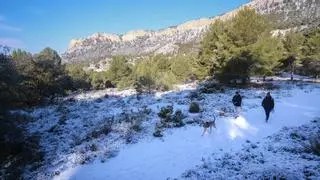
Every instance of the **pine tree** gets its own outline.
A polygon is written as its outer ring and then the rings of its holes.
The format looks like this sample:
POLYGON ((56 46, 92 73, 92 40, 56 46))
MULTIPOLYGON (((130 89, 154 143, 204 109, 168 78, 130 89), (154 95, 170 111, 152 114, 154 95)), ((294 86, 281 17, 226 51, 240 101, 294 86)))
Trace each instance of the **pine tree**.
POLYGON ((190 58, 186 56, 182 55, 176 55, 172 60, 171 70, 176 77, 179 82, 183 81, 188 80, 189 76, 192 72, 191 71, 190 58))
POLYGON ((110 63, 109 70, 108 68, 107 75, 109 79, 110 79, 112 83, 117 85, 117 87, 120 82, 123 84, 121 85, 122 87, 127 83, 123 81, 128 80, 128 79, 126 78, 130 76, 132 72, 132 68, 125 57, 121 56, 115 56, 117 57, 113 57, 110 63))
POLYGON ((302 34, 298 32, 291 31, 289 32, 288 32, 283 40, 284 49, 285 49, 284 55, 285 57, 285 63, 290 67, 291 75, 291 80, 293 80, 293 75, 297 67, 301 66, 302 51, 302 47, 305 39, 304 38, 302 34))
POLYGON ((255 65, 254 69, 255 74, 263 75, 265 77, 266 75, 270 75, 274 74, 276 67, 277 69, 280 65, 280 61, 279 60, 283 58, 283 54, 284 48, 283 50, 283 45, 279 37, 273 37, 268 33, 264 33, 258 40, 255 44, 252 45, 252 52, 253 54, 256 58, 258 62, 255 65))
MULTIPOLYGON (((277 53, 266 55, 270 50, 266 47, 269 45, 263 45, 262 40, 263 42, 262 36, 266 39, 270 38, 270 31, 272 24, 269 20, 262 15, 257 14, 254 9, 252 9, 245 7, 238 11, 238 13, 231 19, 223 21, 217 20, 213 23, 201 43, 201 48, 199 53, 199 57, 195 63, 198 75, 204 77, 208 75, 217 74, 221 77, 222 73, 226 73, 230 74, 232 72, 226 72, 226 66, 230 66, 229 61, 239 58, 244 61, 244 54, 248 53, 251 54, 249 61, 253 60, 258 61, 260 58, 260 64, 255 62, 253 63, 257 68, 250 67, 250 70, 257 70, 269 71, 265 68, 271 64, 271 70, 277 64, 274 59, 277 53), (271 57, 272 59, 268 60, 266 60, 271 57)), ((278 43, 271 38, 273 45, 278 43)), ((232 74, 238 74, 236 71, 232 74)), ((248 62, 250 65, 252 62, 248 62)), ((239 70, 237 68, 233 70, 239 70)))

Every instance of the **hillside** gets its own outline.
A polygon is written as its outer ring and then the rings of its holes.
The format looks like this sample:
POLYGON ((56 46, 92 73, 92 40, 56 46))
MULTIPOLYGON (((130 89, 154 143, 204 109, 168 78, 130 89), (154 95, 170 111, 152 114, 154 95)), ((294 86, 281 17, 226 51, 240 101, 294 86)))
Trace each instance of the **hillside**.
POLYGON ((272 84, 267 84, 276 103, 275 112, 271 114, 271 120, 266 124, 263 110, 260 105, 267 89, 261 88, 250 88, 240 89, 243 99, 243 112, 240 117, 234 119, 233 106, 229 101, 234 93, 235 89, 225 87, 224 91, 208 94, 200 91, 202 85, 188 84, 177 86, 176 90, 151 94, 144 94, 140 99, 136 98, 134 90, 119 91, 112 89, 101 90, 74 94, 55 104, 36 108, 25 111, 21 110, 15 112, 33 117, 34 121, 27 123, 25 127, 30 135, 38 135, 40 139, 40 146, 45 156, 41 166, 36 170, 37 164, 33 164, 25 172, 25 179, 162 179, 178 177, 190 179, 224 179, 229 176, 233 179, 244 179, 245 175, 251 179, 262 179, 259 177, 283 177, 290 180, 293 175, 302 179, 308 178, 319 179, 319 156, 304 148, 303 144, 308 145, 310 139, 319 132, 319 92, 319 84, 300 82, 292 84, 285 81, 273 81, 272 84), (177 127, 169 123, 161 129, 162 137, 154 137, 155 127, 162 123, 158 116, 162 107, 172 106, 174 111, 181 110, 184 126, 177 127), (210 133, 201 136, 203 129, 201 122, 207 119, 211 120, 216 116, 216 128, 210 133), (190 113, 188 109, 191 101, 199 102, 202 113, 190 113))
POLYGON ((156 31, 140 30, 131 31, 125 34, 121 35, 105 33, 96 33, 86 38, 72 39, 66 52, 62 54, 63 59, 65 63, 83 62, 104 60, 113 56, 123 55, 128 56, 137 56, 153 54, 174 54, 178 52, 194 52, 198 50, 201 38, 211 23, 217 19, 227 19, 231 17, 241 8, 245 6, 251 7, 257 10, 258 13, 271 15, 281 22, 279 28, 284 29, 303 26, 304 28, 309 27, 319 26, 320 22, 320 1, 316 0, 254 0, 230 12, 228 12, 220 16, 189 21, 180 25, 175 26, 156 31))

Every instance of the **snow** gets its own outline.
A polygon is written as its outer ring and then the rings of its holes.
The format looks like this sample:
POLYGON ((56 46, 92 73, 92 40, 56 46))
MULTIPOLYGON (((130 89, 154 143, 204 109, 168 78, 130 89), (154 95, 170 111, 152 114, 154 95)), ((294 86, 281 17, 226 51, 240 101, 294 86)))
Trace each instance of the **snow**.
POLYGON ((228 176, 228 179, 307 179, 319 179, 320 173, 320 157, 311 153, 306 151, 303 144, 308 144, 308 138, 312 137, 320 133, 320 119, 319 119, 298 127, 285 127, 280 131, 273 135, 256 142, 247 141, 242 146, 240 151, 213 154, 202 160, 202 165, 196 167, 183 173, 182 178, 189 179, 224 179, 228 176))
MULTIPOLYGON (((270 91, 276 102, 275 111, 272 115, 267 125, 264 121, 264 113, 261 107, 261 101, 266 91, 254 89, 241 89, 241 94, 245 96, 242 115, 235 119, 232 112, 233 108, 230 100, 235 90, 228 90, 224 93, 204 94, 199 102, 202 110, 201 119, 212 119, 214 114, 224 111, 224 116, 219 116, 216 122, 216 127, 211 134, 201 136, 203 129, 197 125, 187 125, 181 128, 166 129, 162 138, 156 138, 152 137, 153 128, 158 119, 156 114, 162 106, 173 105, 175 109, 182 109, 186 114, 190 100, 186 97, 190 91, 195 89, 194 85, 179 86, 177 90, 153 95, 144 95, 140 101, 133 98, 134 93, 129 90, 122 93, 113 91, 112 92, 104 91, 93 92, 76 96, 77 102, 67 107, 70 112, 68 116, 78 116, 68 120, 61 133, 65 141, 72 136, 84 136, 108 117, 121 114, 124 110, 129 111, 133 109, 137 110, 145 105, 152 110, 144 125, 145 130, 141 135, 137 135, 138 141, 134 144, 125 144, 121 138, 121 133, 125 132, 126 126, 119 127, 118 131, 84 143, 72 148, 67 142, 54 141, 57 145, 51 145, 52 139, 42 141, 44 147, 48 153, 48 161, 55 159, 52 164, 48 163, 43 170, 45 178, 53 177, 50 172, 60 171, 53 179, 77 179, 162 179, 178 177, 189 169, 193 169, 203 161, 210 165, 213 170, 216 164, 222 163, 221 158, 230 159, 234 162, 244 161, 234 154, 242 151, 247 142, 265 141, 266 137, 273 137, 275 133, 282 132, 283 128, 294 128, 308 123, 313 119, 320 116, 320 90, 318 85, 305 84, 303 87, 282 83, 282 89, 270 91), (85 149, 84 154, 95 159, 83 165, 79 164, 75 159, 82 157, 80 151, 88 144, 95 142, 100 147, 98 152, 91 152, 85 149), (108 98, 99 103, 95 102, 94 98, 101 98, 107 93, 112 93, 115 97, 108 98), (107 158, 103 155, 111 151, 116 151, 115 157, 107 158), (221 157, 220 160, 210 160, 210 156, 221 157), (91 125, 85 129, 85 125, 91 125), (54 152, 50 151, 58 147, 54 152)), ((44 133, 46 138, 50 136, 46 130, 59 120, 53 106, 42 109, 36 109, 31 114, 37 118, 46 111, 47 117, 30 124, 30 133, 40 132, 44 133)), ((267 142, 255 149, 255 155, 261 152, 267 154, 269 158, 263 159, 267 162, 276 161, 280 158, 283 166, 291 168, 290 172, 296 170, 303 170, 297 161, 296 165, 287 159, 293 158, 285 154, 277 155, 267 152, 268 143, 280 146, 274 138, 271 142, 267 142)), ((197 168, 191 175, 191 179, 205 179, 210 177, 208 171, 202 172, 204 168, 197 168)), ((227 177, 232 172, 226 170, 216 176, 219 180, 227 177)), ((287 142, 286 133, 280 133, 280 142, 287 142)), ((248 161, 245 168, 255 165, 248 161)), ((307 128, 310 133, 318 129, 307 128)), ((313 161, 309 162, 301 162, 302 163, 312 165, 313 161)), ((274 167, 271 162, 266 167, 274 167)), ((261 171, 257 165, 256 171, 261 171)), ((238 179, 244 178, 236 175, 238 179)), ((241 169, 246 173, 246 169, 241 169)))

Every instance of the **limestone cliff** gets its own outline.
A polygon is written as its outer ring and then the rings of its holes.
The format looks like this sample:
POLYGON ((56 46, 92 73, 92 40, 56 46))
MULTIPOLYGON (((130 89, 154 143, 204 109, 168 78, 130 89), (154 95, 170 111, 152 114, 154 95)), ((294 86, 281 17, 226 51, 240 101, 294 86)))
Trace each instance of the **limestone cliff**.
POLYGON ((173 54, 178 52, 181 48, 187 46, 180 46, 187 44, 190 50, 196 51, 202 37, 211 23, 217 19, 227 19, 233 17, 239 9, 245 6, 251 7, 257 10, 258 13, 265 14, 269 14, 275 16, 281 23, 280 28, 286 29, 292 27, 302 26, 306 27, 315 26, 319 26, 320 22, 320 0, 254 0, 232 11, 216 17, 194 20, 172 27, 156 31, 151 31, 141 30, 131 31, 122 35, 103 33, 96 33, 86 38, 76 39, 72 39, 66 52, 62 56, 65 63, 100 60, 119 55, 138 56, 152 54, 173 54))

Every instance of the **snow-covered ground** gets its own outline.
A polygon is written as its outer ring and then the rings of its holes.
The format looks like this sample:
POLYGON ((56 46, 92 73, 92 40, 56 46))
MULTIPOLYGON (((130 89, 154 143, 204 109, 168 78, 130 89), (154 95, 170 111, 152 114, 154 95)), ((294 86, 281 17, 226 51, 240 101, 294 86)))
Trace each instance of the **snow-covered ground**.
MULTIPOLYGON (((132 91, 119 92, 108 90, 87 93, 74 96, 62 104, 40 108, 24 112, 34 117, 35 121, 28 125, 29 133, 41 135, 41 146, 46 153, 44 166, 35 172, 26 172, 26 177, 42 179, 160 179, 185 177, 193 179, 209 178, 209 171, 203 171, 203 166, 195 167, 204 161, 212 167, 219 164, 219 160, 211 161, 212 157, 224 157, 227 152, 235 159, 235 154, 241 152, 248 142, 254 142, 261 141, 261 147, 255 148, 257 152, 267 152, 268 142, 267 137, 279 132, 280 130, 297 127, 308 123, 315 118, 320 116, 320 86, 316 84, 293 85, 285 82, 280 82, 281 89, 270 90, 275 100, 275 111, 272 115, 268 124, 264 122, 264 113, 260 103, 267 90, 251 89, 241 89, 241 93, 244 97, 242 115, 235 119, 232 112, 233 108, 230 101, 236 89, 227 89, 224 93, 200 94, 197 99, 203 112, 201 116, 192 115, 188 113, 188 108, 191 101, 189 95, 195 88, 194 84, 182 86, 177 90, 164 93, 156 93, 152 95, 145 95, 138 101, 132 91), (180 128, 165 129, 163 138, 156 138, 152 136, 155 125, 159 120, 157 114, 161 107, 172 104, 175 109, 181 109, 186 116, 185 122, 193 118, 198 118, 202 120, 213 119, 213 114, 219 115, 216 124, 217 128, 212 133, 201 136, 203 128, 196 124, 189 124, 180 128), (130 130, 130 120, 135 120, 142 119, 142 131, 138 132, 130 130), (107 128, 110 121, 115 122, 110 133, 107 128)), ((225 174, 217 174, 216 178, 225 179, 229 172, 225 170, 225 174)), ((311 133, 320 133, 318 128, 306 128, 311 133)), ((301 167, 292 165, 292 169, 301 167)))
POLYGON ((180 178, 187 179, 203 180, 210 179, 291 179, 319 179, 320 175, 320 156, 313 153, 309 150, 310 142, 309 140, 318 137, 318 141, 319 143, 320 123, 320 118, 318 118, 313 121, 304 125, 297 127, 285 127, 275 134, 259 141, 253 141, 248 140, 242 144, 241 150, 222 153, 218 153, 214 152, 210 155, 202 160, 201 164, 185 172, 180 178))

